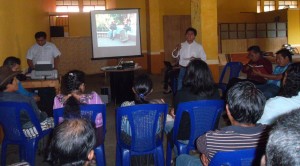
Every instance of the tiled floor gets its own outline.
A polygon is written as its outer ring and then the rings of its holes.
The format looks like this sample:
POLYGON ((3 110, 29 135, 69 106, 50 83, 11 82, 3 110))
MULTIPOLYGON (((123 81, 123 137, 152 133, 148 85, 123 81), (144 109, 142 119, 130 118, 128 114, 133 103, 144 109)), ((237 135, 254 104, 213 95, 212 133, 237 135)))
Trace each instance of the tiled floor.
MULTIPOLYGON (((115 110, 116 106, 115 104, 111 102, 111 103, 107 104, 107 131, 105 141, 105 145, 106 161, 108 166, 112 166, 115 165, 115 149, 116 145, 115 128, 115 110)), ((151 75, 154 85, 154 90, 150 97, 151 98, 162 98, 166 101, 164 102, 171 104, 172 99, 172 95, 171 94, 167 94, 167 95, 162 93, 163 91, 162 86, 163 88, 163 79, 162 75, 151 75)), ((103 86, 108 86, 109 82, 108 78, 104 78, 104 76, 100 75, 90 75, 92 76, 87 76, 86 80, 86 84, 87 92, 93 90, 97 92, 98 93, 100 93, 100 88, 103 86)), ((10 164, 16 162, 18 162, 18 149, 16 146, 12 146, 8 148, 7 157, 7 163, 10 164)), ((41 166, 45 166, 50 165, 44 162, 43 161, 43 155, 36 154, 36 165, 41 166)), ((222 120, 220 126, 223 126, 224 124, 222 120)))

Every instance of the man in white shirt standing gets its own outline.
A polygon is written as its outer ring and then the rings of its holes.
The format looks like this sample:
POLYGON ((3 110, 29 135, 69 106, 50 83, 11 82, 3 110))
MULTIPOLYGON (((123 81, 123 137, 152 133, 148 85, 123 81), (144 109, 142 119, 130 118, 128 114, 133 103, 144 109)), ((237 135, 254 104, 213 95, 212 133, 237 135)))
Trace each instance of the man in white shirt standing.
POLYGON ((30 69, 34 69, 36 63, 41 61, 46 62, 50 62, 53 66, 54 69, 57 69, 59 61, 59 57, 61 54, 61 53, 54 44, 46 41, 46 33, 44 32, 37 32, 35 35, 36 43, 28 50, 26 58, 27 58, 27 62, 30 69))
POLYGON ((206 55, 202 46, 198 43, 194 41, 197 34, 197 30, 191 27, 187 29, 185 34, 186 36, 186 41, 177 45, 175 49, 173 50, 172 55, 173 58, 179 58, 180 71, 179 74, 178 79, 178 83, 177 90, 180 90, 182 87, 183 78, 185 74, 186 68, 190 61, 191 60, 196 58, 200 58, 201 60, 206 61, 206 55))
MULTIPOLYGON (((27 63, 29 67, 28 73, 34 70, 36 64, 40 62, 43 63, 47 63, 47 64, 51 63, 54 69, 58 69, 59 57, 61 53, 54 44, 46 41, 47 36, 45 32, 37 32, 35 35, 36 43, 28 50, 26 58, 27 58, 27 63)), ((44 111, 49 115, 47 116, 52 116, 54 98, 56 94, 54 88, 39 88, 38 91, 38 96, 40 96, 40 102, 37 103, 40 110, 44 111)))

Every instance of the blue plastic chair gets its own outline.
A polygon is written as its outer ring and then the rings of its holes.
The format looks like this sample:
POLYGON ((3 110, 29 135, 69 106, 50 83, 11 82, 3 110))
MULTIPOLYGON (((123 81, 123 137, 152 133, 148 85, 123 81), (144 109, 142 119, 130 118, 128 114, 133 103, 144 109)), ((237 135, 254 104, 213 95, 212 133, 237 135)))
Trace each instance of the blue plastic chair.
POLYGON ((179 104, 177 109, 176 114, 173 130, 172 140, 168 140, 167 146, 167 150, 166 165, 170 165, 172 156, 172 147, 171 143, 172 141, 177 149, 178 155, 183 154, 189 154, 189 151, 196 149, 195 144, 195 140, 200 136, 204 134, 208 131, 213 130, 217 128, 220 116, 224 109, 224 100, 201 100, 197 101, 184 102, 179 104), (188 144, 185 144, 178 141, 177 138, 178 135, 180 122, 183 112, 187 112, 190 117, 190 136, 188 144))
POLYGON ((165 124, 166 117, 168 110, 168 104, 142 104, 132 106, 120 107, 116 109, 116 134, 117 138, 116 155, 116 165, 121 166, 130 165, 130 160, 131 156, 139 155, 154 154, 155 165, 165 166, 164 165, 163 136, 163 131, 165 124), (122 123, 124 126, 124 123, 129 124, 131 134, 126 133, 124 129, 122 131, 122 123))
POLYGON ((226 166, 249 166, 260 165, 260 161, 263 154, 264 154, 264 150, 257 148, 249 148, 251 149, 246 149, 233 151, 227 152, 217 152, 211 160, 209 165, 212 166, 221 166, 219 165, 226 166))
MULTIPOLYGON (((96 157, 97 166, 105 166, 106 164, 105 152, 104 147, 104 142, 106 130, 106 108, 105 104, 88 104, 84 105, 80 105, 80 107, 81 117, 86 119, 92 122, 93 125, 95 125, 96 116, 100 113, 102 113, 103 125, 102 127, 104 132, 103 133, 102 135, 97 135, 97 131, 96 134, 97 140, 103 140, 103 143, 98 146, 94 149, 96 157)), ((59 123, 59 119, 63 117, 64 109, 65 108, 61 108, 53 110, 54 121, 55 125, 58 125, 59 123)))
POLYGON ((230 71, 229 77, 228 81, 233 78, 239 77, 240 71, 242 70, 243 64, 240 62, 228 62, 222 71, 221 78, 220 76, 219 83, 219 89, 223 90, 222 91, 222 94, 224 94, 226 90, 227 84, 225 83, 223 83, 223 81, 225 74, 229 67, 230 71))
POLYGON ((4 138, 2 143, 1 156, 1 165, 4 166, 6 165, 6 155, 7 145, 12 144, 19 145, 19 154, 20 160, 24 160, 28 162, 31 166, 35 166, 35 158, 37 147, 39 140, 52 131, 52 129, 42 131, 40 123, 35 114, 32 107, 29 103, 13 102, 0 102, 0 122, 3 128, 4 132, 4 138), (30 118, 32 123, 35 127, 38 133, 37 137, 30 139, 25 136, 23 132, 20 117, 21 112, 26 112, 30 118))

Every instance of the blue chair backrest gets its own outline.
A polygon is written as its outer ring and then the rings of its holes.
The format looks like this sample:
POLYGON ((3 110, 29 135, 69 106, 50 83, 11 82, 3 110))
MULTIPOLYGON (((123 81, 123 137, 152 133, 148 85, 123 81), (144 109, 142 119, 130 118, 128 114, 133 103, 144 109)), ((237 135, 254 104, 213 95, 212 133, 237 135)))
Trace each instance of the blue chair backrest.
POLYGON ((124 107, 120 107, 116 109, 116 129, 117 143, 122 147, 141 154, 154 150, 157 146, 162 145, 163 139, 163 131, 168 110, 168 104, 139 104, 141 105, 128 106, 124 107), (125 118, 129 123, 131 132, 131 136, 125 133, 121 128, 123 119, 123 122, 125 118))
POLYGON ((224 101, 222 100, 199 100, 197 101, 193 101, 180 103, 178 106, 175 119, 173 133, 173 140, 177 140, 177 134, 178 136, 180 122, 183 112, 188 112, 190 116, 190 121, 191 123, 189 144, 187 145, 191 148, 188 150, 195 149, 194 145, 195 139, 202 135, 208 131, 216 129, 218 124, 219 119, 221 114, 224 109, 224 101))
POLYGON ((226 166, 253 166, 260 165, 260 161, 263 154, 264 154, 264 150, 259 148, 251 148, 247 149, 239 150, 227 152, 217 152, 211 160, 209 165, 212 166, 221 166, 219 165, 226 166))
POLYGON ((39 121, 33 111, 33 109, 29 103, 15 102, 0 102, 0 122, 4 130, 5 135, 5 139, 12 141, 20 141, 25 140, 27 139, 24 134, 22 128, 20 117, 21 114, 27 113, 27 114, 31 120, 31 121, 36 128, 38 132, 38 133, 42 133, 42 129, 41 129, 39 121))
POLYGON ((239 74, 243 66, 244 65, 240 62, 228 62, 222 71, 221 77, 220 78, 219 83, 222 83, 225 74, 228 69, 229 68, 230 68, 229 81, 232 77, 233 78, 239 77, 239 74))
MULTIPOLYGON (((81 117, 90 121, 91 121, 92 124, 95 125, 96 118, 99 113, 103 114, 102 115, 103 125, 103 131, 106 131, 106 108, 105 104, 82 104, 84 105, 80 105, 80 109, 81 117)), ((63 117, 64 112, 64 108, 61 108, 53 110, 54 121, 55 125, 58 125, 59 123, 59 119, 63 117)), ((101 137, 102 137, 101 140, 104 140, 105 136, 105 134, 102 134, 101 137)), ((100 140, 99 136, 96 136, 98 141, 99 138, 100 140)))

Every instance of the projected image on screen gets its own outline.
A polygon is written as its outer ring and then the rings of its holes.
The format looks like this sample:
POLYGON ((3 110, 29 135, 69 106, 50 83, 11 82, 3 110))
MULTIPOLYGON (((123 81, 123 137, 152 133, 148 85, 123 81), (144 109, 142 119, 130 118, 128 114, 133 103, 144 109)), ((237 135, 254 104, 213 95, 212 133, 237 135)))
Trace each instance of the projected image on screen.
POLYGON ((136 23, 137 17, 136 13, 130 13, 128 14, 96 14, 97 38, 98 47, 104 47, 123 46, 132 46, 136 45, 136 23))
POLYGON ((107 10, 91 11, 91 23, 93 51, 93 58, 112 58, 119 57, 138 56, 142 56, 141 49, 140 27, 139 18, 139 9, 118 9, 114 10, 107 10))

